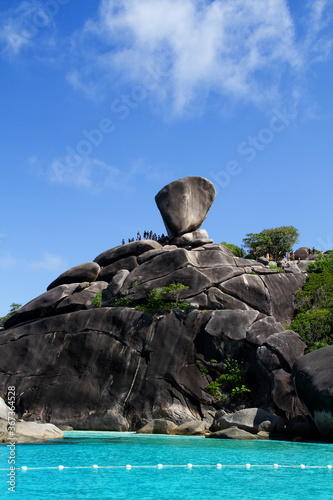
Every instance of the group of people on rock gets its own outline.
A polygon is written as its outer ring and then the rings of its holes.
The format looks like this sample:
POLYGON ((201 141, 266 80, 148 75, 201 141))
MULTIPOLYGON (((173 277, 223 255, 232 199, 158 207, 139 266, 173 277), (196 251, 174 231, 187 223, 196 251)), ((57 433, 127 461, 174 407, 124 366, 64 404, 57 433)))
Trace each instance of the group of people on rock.
MULTIPOLYGON (((157 241, 161 240, 166 237, 165 236, 163 232, 161 235, 158 235, 152 231, 146 231, 146 229, 143 233, 143 239, 145 240, 152 240, 157 241)), ((142 240, 142 237, 140 231, 138 231, 137 234, 136 241, 139 241, 142 240)), ((135 241, 134 238, 128 238, 128 243, 133 242, 135 241)), ((122 245, 126 244, 125 243, 125 239, 122 239, 122 245)))

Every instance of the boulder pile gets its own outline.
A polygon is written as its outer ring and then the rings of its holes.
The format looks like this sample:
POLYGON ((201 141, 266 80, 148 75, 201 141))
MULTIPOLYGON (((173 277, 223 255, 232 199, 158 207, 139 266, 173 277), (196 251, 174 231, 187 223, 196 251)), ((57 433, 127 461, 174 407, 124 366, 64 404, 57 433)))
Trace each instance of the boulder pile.
POLYGON ((304 283, 307 274, 300 272, 281 273, 261 262, 236 257, 227 247, 212 242, 205 231, 199 228, 206 216, 215 195, 214 186, 204 178, 190 177, 170 184, 161 190, 156 199, 169 235, 169 241, 165 244, 150 240, 136 241, 104 251, 92 261, 77 266, 63 273, 50 284, 46 292, 31 301, 13 314, 3 323, 0 341, 0 387, 3 398, 8 385, 15 386, 17 394, 16 408, 20 418, 25 414, 25 419, 72 426, 76 429, 117 430, 139 430, 152 421, 165 419, 176 426, 201 421, 207 430, 213 424, 215 413, 223 408, 223 402, 206 387, 224 371, 226 360, 235 359, 247 366, 247 384, 251 392, 245 405, 273 414, 258 431, 281 425, 281 420, 273 420, 275 415, 287 420, 306 414, 290 380, 293 364, 304 354, 305 346, 298 334, 283 327, 292 321, 294 314, 294 294, 304 283), (134 307, 145 303, 152 289, 160 290, 172 284, 183 284, 186 288, 180 290, 178 298, 189 304, 186 311, 176 308, 148 313, 134 307), (94 307, 97 292, 101 297, 101 307, 94 307))

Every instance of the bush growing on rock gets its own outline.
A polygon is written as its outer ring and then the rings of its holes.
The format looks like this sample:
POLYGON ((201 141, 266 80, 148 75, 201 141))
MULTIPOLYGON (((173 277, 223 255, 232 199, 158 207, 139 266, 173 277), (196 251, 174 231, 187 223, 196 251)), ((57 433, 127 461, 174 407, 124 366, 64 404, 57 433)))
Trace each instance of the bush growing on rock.
POLYGON ((225 360, 224 364, 226 372, 220 375, 216 380, 212 380, 206 388, 210 394, 226 404, 232 399, 251 392, 249 388, 245 385, 244 381, 247 371, 242 364, 238 364, 237 360, 230 359, 232 360, 225 360))
POLYGON ((309 273, 306 282, 296 295, 296 300, 298 313, 290 326, 291 329, 299 333, 308 346, 308 352, 328 345, 333 344, 333 255, 330 254, 326 257, 321 257, 307 267, 309 273))
POLYGON ((93 299, 91 303, 93 307, 102 307, 102 291, 98 291, 93 299))
POLYGON ((223 241, 221 244, 225 246, 231 250, 236 257, 241 257, 241 258, 245 256, 245 250, 240 247, 234 244, 225 242, 223 241))
POLYGON ((184 301, 179 298, 179 293, 183 290, 190 288, 181 283, 177 283, 162 288, 162 290, 154 289, 148 295, 146 304, 140 304, 136 306, 136 309, 144 312, 153 313, 163 310, 168 309, 172 309, 176 308, 184 310, 188 308, 188 303, 184 301))
POLYGON ((10 310, 8 314, 2 317, 0 317, 0 322, 10 317, 13 313, 19 309, 20 309, 21 305, 22 304, 16 303, 12 303, 10 306, 10 310))

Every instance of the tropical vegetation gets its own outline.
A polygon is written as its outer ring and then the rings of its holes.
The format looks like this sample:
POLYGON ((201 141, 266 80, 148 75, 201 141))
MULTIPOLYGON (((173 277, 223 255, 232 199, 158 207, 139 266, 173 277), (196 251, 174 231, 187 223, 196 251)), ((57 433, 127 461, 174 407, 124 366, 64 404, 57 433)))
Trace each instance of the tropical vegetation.
POLYGON ((297 314, 289 328, 299 333, 310 351, 329 345, 333 344, 333 254, 331 252, 326 256, 321 256, 306 268, 309 273, 306 281, 301 290, 296 293, 297 314))
POLYGON ((259 233, 252 233, 246 234, 246 238, 242 240, 249 253, 248 257, 257 258, 263 256, 270 255, 275 261, 285 257, 286 253, 292 251, 293 245, 299 241, 299 233, 297 229, 292 226, 282 226, 271 229, 265 229, 259 233))

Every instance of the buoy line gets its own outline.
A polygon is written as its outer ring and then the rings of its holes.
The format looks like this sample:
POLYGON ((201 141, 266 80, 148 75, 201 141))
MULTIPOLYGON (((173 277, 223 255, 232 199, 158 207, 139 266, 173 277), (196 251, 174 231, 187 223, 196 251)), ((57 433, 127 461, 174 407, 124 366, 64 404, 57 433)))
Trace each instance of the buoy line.
MULTIPOLYGON (((205 464, 201 465, 188 463, 189 464, 170 465, 166 464, 148 465, 129 465, 131 464, 123 465, 99 465, 95 464, 91 466, 66 466, 62 465, 56 466, 27 467, 28 466, 15 467, 15 471, 42 470, 57 470, 92 469, 123 469, 127 470, 136 469, 158 469, 185 468, 189 469, 196 468, 215 468, 219 469, 228 468, 244 468, 248 469, 253 468, 269 468, 276 469, 280 468, 305 469, 324 469, 333 470, 333 465, 319 465, 315 466, 302 464, 298 465, 263 464, 252 464, 248 463, 244 464, 223 464, 219 463, 215 464, 205 464)), ((7 471, 12 470, 9 468, 2 468, 1 471, 7 471)))

